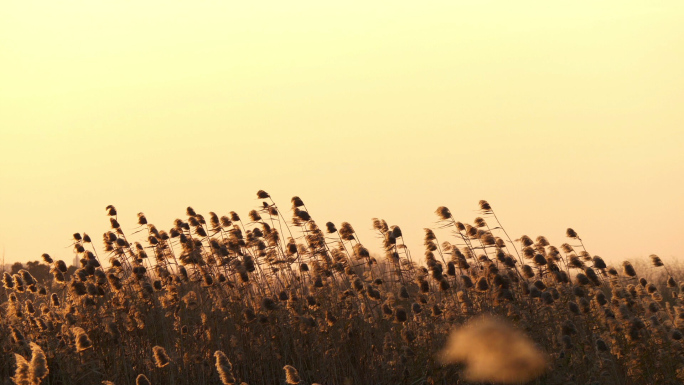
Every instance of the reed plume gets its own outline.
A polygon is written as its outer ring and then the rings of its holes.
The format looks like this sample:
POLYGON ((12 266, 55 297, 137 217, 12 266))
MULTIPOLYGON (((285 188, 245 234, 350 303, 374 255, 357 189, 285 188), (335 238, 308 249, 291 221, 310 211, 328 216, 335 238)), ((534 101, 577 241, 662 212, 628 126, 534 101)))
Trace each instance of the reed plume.
POLYGON ((13 382, 17 385, 33 385, 31 380, 30 373, 30 366, 28 361, 24 357, 20 355, 15 353, 15 359, 17 368, 16 368, 14 377, 12 377, 13 382))
POLYGON ((29 375, 32 384, 39 385, 43 378, 44 378, 48 375, 49 371, 45 354, 40 346, 32 342, 31 341, 30 346, 32 356, 31 360, 29 364, 29 375))
POLYGON ((286 378, 286 383, 291 385, 295 385, 300 383, 301 381, 297 369, 290 365, 286 365, 282 368, 285 370, 286 378))
POLYGON ((85 331, 85 330, 79 327, 74 327, 72 330, 73 335, 74 335, 76 351, 79 352, 92 348, 92 343, 85 331))
POLYGON ((547 357, 534 345, 530 339, 501 319, 483 316, 471 320, 464 326, 453 331, 450 335, 446 346, 440 355, 443 363, 465 363, 466 367, 465 375, 468 380, 479 382, 493 382, 505 384, 513 384, 529 381, 539 376, 546 370, 547 357))
POLYGON ((220 377, 221 381, 223 385, 228 385, 235 384, 236 380, 233 375, 232 370, 232 364, 223 352, 216 350, 214 354, 216 361, 215 365, 220 377))
POLYGON ((160 368, 167 366, 170 362, 170 360, 164 348, 159 346, 154 346, 153 349, 153 356, 155 363, 156 366, 160 368))
POLYGON ((139 374, 136 379, 136 385, 151 385, 151 384, 148 378, 143 374, 139 374))

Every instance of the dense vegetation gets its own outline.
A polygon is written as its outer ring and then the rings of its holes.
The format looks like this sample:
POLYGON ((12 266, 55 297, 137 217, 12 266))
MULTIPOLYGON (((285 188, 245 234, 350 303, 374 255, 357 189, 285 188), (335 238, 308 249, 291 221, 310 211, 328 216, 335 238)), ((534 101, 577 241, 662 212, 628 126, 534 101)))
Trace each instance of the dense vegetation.
MULTIPOLYGON (((506 320, 534 342, 547 358, 548 368, 532 384, 674 384, 684 380, 682 340, 684 285, 678 284, 679 271, 671 271, 653 254, 646 279, 627 261, 618 269, 587 253, 577 232, 568 228, 569 243, 552 247, 545 237, 510 239, 489 204, 481 200, 480 215, 471 225, 456 221, 446 207, 436 209, 441 227, 425 231, 423 258, 415 258, 403 242, 402 229, 375 218, 372 224, 384 241, 384 257, 375 256, 360 243, 350 223, 317 225, 299 197, 292 198, 292 212, 288 219, 265 191, 257 192, 263 204, 243 221, 235 211, 223 217, 211 212, 207 218, 188 207, 186 219, 177 219, 168 232, 157 228, 140 212, 136 234, 123 234, 114 206, 106 207, 112 229, 103 235, 103 249, 98 249, 87 234, 73 234, 73 248, 82 265, 70 275, 64 262, 43 254, 44 265, 51 274, 40 279, 25 269, 4 273, 0 295, 0 376, 6 384, 241 384, 466 384, 463 365, 443 365, 438 356, 452 328, 485 313, 506 320)), ((489 343, 501 335, 485 332, 477 341, 489 343)))

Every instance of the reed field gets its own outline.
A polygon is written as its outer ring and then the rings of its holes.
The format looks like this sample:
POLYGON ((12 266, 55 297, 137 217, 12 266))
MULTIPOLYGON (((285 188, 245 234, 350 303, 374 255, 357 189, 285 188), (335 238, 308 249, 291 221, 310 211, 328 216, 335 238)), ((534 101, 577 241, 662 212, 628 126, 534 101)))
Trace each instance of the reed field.
POLYGON ((479 201, 479 217, 460 223, 445 206, 436 209, 437 227, 424 229, 424 247, 416 251, 405 246, 401 228, 373 218, 372 225, 384 242, 384 250, 368 250, 359 240, 351 223, 315 222, 302 200, 295 196, 288 207, 279 207, 264 190, 257 193, 261 205, 247 214, 196 213, 191 207, 165 231, 138 214, 139 227, 127 234, 121 228, 115 206, 105 208, 112 229, 101 236, 73 233, 73 251, 81 263, 74 272, 64 261, 43 253, 41 264, 50 268, 49 278, 40 281, 27 270, 3 273, 0 297, 0 385, 65 384, 168 385, 231 384, 336 384, 340 385, 514 383, 549 384, 677 384, 684 381, 684 285, 681 268, 666 264, 657 256, 612 266, 585 250, 581 236, 567 228, 567 243, 553 246, 544 236, 508 235, 488 201, 479 201))

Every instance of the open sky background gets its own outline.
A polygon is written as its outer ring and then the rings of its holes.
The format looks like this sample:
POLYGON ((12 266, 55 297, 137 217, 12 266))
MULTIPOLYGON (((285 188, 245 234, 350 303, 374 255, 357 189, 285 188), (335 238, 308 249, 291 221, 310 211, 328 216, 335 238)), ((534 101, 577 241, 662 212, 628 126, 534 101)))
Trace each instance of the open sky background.
POLYGON ((259 204, 254 193, 263 188, 285 209, 293 195, 301 196, 317 223, 350 221, 371 251, 381 251, 370 225, 374 216, 401 227, 414 256, 422 254, 423 227, 435 227, 437 206, 448 206, 458 221, 473 222, 480 199, 488 199, 512 237, 546 235, 553 244, 566 243, 565 228, 574 227, 592 253, 614 262, 657 254, 666 260, 684 256, 684 1, 259 1, 4 1, 0 5, 0 248, 7 262, 35 260, 44 252, 71 262, 70 234, 85 231, 101 246, 101 234, 109 228, 104 206, 114 204, 126 232, 135 230, 137 212, 144 212, 150 222, 167 231, 188 205, 200 213, 236 211, 244 217, 259 204))

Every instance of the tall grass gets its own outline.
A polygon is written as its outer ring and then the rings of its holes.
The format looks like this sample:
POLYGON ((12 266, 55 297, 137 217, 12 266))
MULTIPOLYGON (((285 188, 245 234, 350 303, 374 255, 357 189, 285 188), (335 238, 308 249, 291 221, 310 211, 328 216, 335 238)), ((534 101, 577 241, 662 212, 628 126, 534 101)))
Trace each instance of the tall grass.
POLYGON ((464 384, 468 379, 510 382, 500 376, 489 378, 473 368, 444 364, 439 355, 453 328, 488 314, 513 326, 473 327, 483 345, 462 343, 453 356, 479 363, 511 355, 481 353, 524 337, 533 340, 529 356, 543 355, 544 370, 536 364, 534 376, 517 376, 541 384, 663 384, 684 381, 682 338, 684 311, 680 272, 652 257, 653 267, 627 263, 618 267, 607 266, 601 258, 589 255, 576 231, 567 229, 568 242, 555 248, 545 237, 510 239, 487 201, 480 201, 480 216, 470 224, 455 220, 447 207, 438 207, 439 228, 425 230, 424 250, 408 250, 400 228, 374 218, 373 227, 383 239, 382 256, 370 252, 358 239, 351 224, 315 223, 301 198, 293 197, 290 214, 285 214, 264 190, 257 193, 262 205, 249 213, 244 221, 237 213, 201 215, 191 208, 165 232, 138 213, 139 230, 126 236, 119 223, 115 206, 106 207, 112 229, 103 235, 100 249, 87 234, 73 234, 73 247, 81 265, 73 275, 66 275, 66 264, 45 254, 42 260, 51 266, 53 279, 42 284, 27 271, 3 275, 0 317, 0 376, 6 384, 149 384, 314 384, 464 384))

